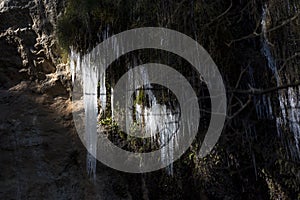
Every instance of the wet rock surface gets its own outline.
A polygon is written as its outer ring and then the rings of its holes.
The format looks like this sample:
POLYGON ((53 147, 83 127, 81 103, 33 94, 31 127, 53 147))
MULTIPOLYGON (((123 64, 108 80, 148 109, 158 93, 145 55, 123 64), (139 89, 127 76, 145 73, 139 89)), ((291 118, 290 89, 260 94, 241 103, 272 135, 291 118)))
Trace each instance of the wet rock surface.
POLYGON ((0 7, 0 123, 0 199, 130 199, 131 196, 124 187, 127 187, 122 174, 98 163, 97 180, 91 180, 86 173, 86 151, 77 134, 72 119, 72 107, 69 96, 70 84, 68 69, 66 64, 60 64, 59 50, 54 34, 54 29, 57 17, 63 10, 64 0, 52 0, 48 1, 38 0, 0 0, 0 7))
POLYGON ((64 97, 58 97, 54 98, 46 94, 41 94, 35 93, 35 89, 30 82, 23 81, 15 87, 5 90, 0 90, 0 108, 1 112, 0 119, 0 186, 1 190, 0 195, 0 199, 130 199, 130 195, 126 190, 127 185, 122 174, 98 163, 97 174, 97 178, 94 182, 87 176, 86 169, 86 151, 79 138, 73 125, 70 100, 64 97))

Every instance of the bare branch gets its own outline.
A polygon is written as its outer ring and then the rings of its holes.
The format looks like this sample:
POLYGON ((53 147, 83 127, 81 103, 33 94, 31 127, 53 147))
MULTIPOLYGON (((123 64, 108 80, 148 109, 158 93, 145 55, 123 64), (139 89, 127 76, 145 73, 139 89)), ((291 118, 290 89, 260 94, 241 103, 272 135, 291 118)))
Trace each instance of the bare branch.
POLYGON ((296 52, 294 55, 286 59, 285 60, 285 61, 281 67, 278 71, 279 72, 281 72, 285 66, 286 66, 289 61, 297 57, 298 56, 300 56, 300 52, 296 52))
POLYGON ((227 116, 228 119, 233 119, 234 118, 244 110, 251 102, 251 97, 249 94, 249 97, 246 103, 242 105, 242 107, 232 115, 231 116, 227 116))
POLYGON ((247 90, 239 90, 235 89, 227 90, 230 92, 238 94, 245 94, 256 95, 260 95, 269 93, 285 89, 292 87, 295 87, 300 86, 300 82, 295 82, 297 83, 288 84, 280 86, 264 89, 251 88, 247 90))
MULTIPOLYGON (((288 19, 283 21, 278 25, 269 29, 266 33, 269 33, 274 31, 290 23, 299 17, 300 13, 298 13, 292 17, 288 19)), ((255 38, 256 37, 261 36, 265 33, 262 33, 264 32, 258 33, 257 34, 255 30, 254 32, 250 34, 237 39, 235 39, 231 41, 228 43, 226 43, 227 46, 231 46, 233 43, 241 41, 247 39, 255 38)))
POLYGON ((211 25, 213 22, 219 19, 228 13, 229 11, 232 7, 232 0, 231 1, 231 2, 228 8, 222 13, 213 19, 208 23, 205 25, 207 26, 211 25))
MULTIPOLYGON (((249 66, 248 66, 242 70, 236 83, 235 88, 236 89, 237 89, 244 74, 247 70, 249 66)), ((228 103, 228 105, 232 105, 231 104, 233 100, 234 94, 231 94, 230 99, 228 103)), ((229 108, 229 113, 231 113, 231 110, 232 106, 228 106, 229 108)))

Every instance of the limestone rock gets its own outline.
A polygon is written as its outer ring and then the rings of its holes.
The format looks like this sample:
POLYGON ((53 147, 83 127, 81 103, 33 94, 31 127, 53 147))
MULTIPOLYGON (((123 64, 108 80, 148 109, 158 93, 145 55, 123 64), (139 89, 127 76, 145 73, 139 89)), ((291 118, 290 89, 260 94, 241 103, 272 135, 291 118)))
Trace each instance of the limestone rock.
POLYGON ((48 60, 43 58, 38 58, 40 59, 34 60, 34 64, 36 68, 37 66, 38 71, 44 72, 46 74, 53 73, 57 70, 56 69, 54 65, 51 61, 48 60))
POLYGON ((56 73, 56 67, 59 63, 59 49, 54 34, 54 28, 59 14, 63 11, 65 0, 51 0, 47 1, 41 0, 2 0, 0 3, 0 76, 0 87, 11 87, 24 79, 24 74, 30 76, 32 80, 45 80, 46 74, 56 73), (8 67, 14 68, 17 70, 7 70, 8 67), (26 69, 26 74, 24 70, 20 71, 20 69, 26 69))

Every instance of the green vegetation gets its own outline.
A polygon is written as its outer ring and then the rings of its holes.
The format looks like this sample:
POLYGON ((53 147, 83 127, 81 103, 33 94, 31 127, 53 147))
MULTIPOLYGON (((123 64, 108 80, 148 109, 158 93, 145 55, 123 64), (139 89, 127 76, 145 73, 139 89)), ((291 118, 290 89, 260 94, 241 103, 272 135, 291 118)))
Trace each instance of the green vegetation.
MULTIPOLYGON (((92 0, 85 1, 77 0, 68 0, 65 14, 58 20, 57 33, 61 46, 66 50, 71 46, 79 51, 85 52, 104 39, 98 36, 108 27, 110 35, 132 28, 148 26, 158 26, 170 28, 186 34, 197 40, 211 55, 221 71, 228 90, 228 120, 221 138, 211 154, 204 158, 199 158, 198 153, 209 116, 204 119, 197 138, 193 145, 175 165, 175 176, 171 179, 162 171, 147 175, 153 197, 165 193, 169 194, 175 191, 179 193, 177 197, 171 196, 166 198, 180 199, 180 195, 190 198, 204 194, 212 199, 300 199, 300 193, 299 160, 293 160, 288 145, 293 145, 293 136, 288 130, 284 130, 283 137, 278 137, 275 119, 259 119, 256 114, 254 101, 262 96, 245 93, 234 93, 229 90, 248 90, 250 83, 249 67, 254 70, 253 77, 257 88, 270 88, 276 86, 276 80, 267 66, 268 62, 262 52, 262 36, 261 23, 264 3, 259 0, 225 1, 221 0, 213 1, 185 1, 131 0, 126 1, 92 0), (250 103, 246 104, 250 97, 250 103), (234 116, 242 108, 241 112, 234 116), (164 186, 170 184, 169 188, 164 186)), ((266 1, 270 9, 270 21, 268 25, 271 30, 268 34, 271 51, 275 58, 276 65, 283 67, 279 75, 290 81, 299 80, 299 60, 300 33, 299 18, 292 18, 299 14, 300 2, 289 0, 290 4, 298 5, 298 9, 288 9, 288 5, 278 1, 266 1)), ((128 136, 120 131, 109 116, 99 122, 111 129, 110 136, 113 141, 126 141, 125 149, 143 152, 151 149, 149 140, 142 150, 145 141, 128 136)), ((266 94, 276 106, 273 110, 275 115, 279 116, 278 92, 274 92, 266 94)), ((124 71, 129 61, 125 59, 120 61, 120 67, 109 72, 114 75, 124 71)), ((180 72, 188 77, 193 72, 188 64, 182 64, 180 72)), ((145 94, 141 91, 136 98, 134 103, 145 104, 145 94)), ((176 63, 173 58, 168 64, 176 63)), ((168 60, 165 55, 161 60, 168 60)), ((154 52, 151 56, 161 53, 154 52)))

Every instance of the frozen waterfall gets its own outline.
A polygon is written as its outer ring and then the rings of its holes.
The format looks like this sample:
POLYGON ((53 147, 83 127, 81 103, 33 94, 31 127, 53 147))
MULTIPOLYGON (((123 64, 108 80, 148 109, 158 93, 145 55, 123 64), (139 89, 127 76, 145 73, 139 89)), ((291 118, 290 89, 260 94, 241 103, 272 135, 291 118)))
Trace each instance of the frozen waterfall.
MULTIPOLYGON (((282 128, 287 127, 293 135, 294 140, 295 144, 291 144, 289 140, 286 147, 290 152, 293 159, 300 159, 300 107, 299 109, 300 103, 299 95, 300 93, 300 88, 299 85, 296 89, 291 87, 286 90, 288 91, 279 91, 278 95, 280 110, 280 115, 276 119, 278 136, 282 136, 282 128)), ((270 19, 269 17, 270 13, 267 5, 265 5, 263 9, 262 18, 262 22, 261 22, 263 34, 262 41, 263 44, 262 51, 266 58, 268 62, 268 67, 272 72, 278 87, 285 83, 285 81, 281 79, 281 75, 278 72, 275 59, 272 54, 271 48, 269 43, 268 34, 268 24, 270 19)), ((263 105, 264 104, 270 100, 268 99, 263 101, 263 105)), ((268 102, 265 106, 270 106, 268 102)))
MULTIPOLYGON (((70 66, 72 75, 72 79, 73 85, 77 83, 74 82, 75 77, 79 83, 82 84, 83 93, 84 117, 85 132, 84 137, 89 153, 87 155, 87 170, 89 175, 95 180, 96 176, 96 159, 95 157, 97 153, 97 126, 98 104, 98 86, 100 73, 97 65, 90 60, 93 55, 89 54, 82 56, 78 54, 71 50, 70 62, 70 66)), ((100 89, 101 93, 106 95, 105 86, 103 86, 103 82, 100 81, 100 89)), ((106 105, 106 96, 99 99, 101 100, 102 105, 106 105)))
MULTIPOLYGON (((70 69, 72 77, 72 84, 78 84, 82 84, 84 111, 85 116, 84 120, 85 124, 85 141, 89 152, 87 156, 87 166, 88 174, 95 179, 96 177, 96 161, 95 157, 97 153, 97 124, 98 114, 102 117, 110 117, 105 115, 105 111, 107 106, 107 92, 111 92, 110 99, 110 107, 112 120, 116 114, 113 105, 113 93, 114 89, 111 84, 109 91, 104 84, 107 82, 104 69, 99 68, 99 64, 95 63, 94 58, 99 55, 99 52, 93 51, 84 55, 80 55, 71 50, 70 59, 70 69), (100 101, 99 112, 98 111, 98 101, 100 101)), ((170 143, 169 148, 164 148, 161 152, 161 163, 168 163, 173 159, 173 152, 177 145, 176 134, 179 129, 179 122, 180 110, 178 106, 172 109, 163 103, 163 104, 158 103, 157 98, 152 90, 153 89, 148 78, 147 70, 142 70, 138 73, 143 77, 143 88, 134 88, 138 85, 135 81, 135 74, 129 73, 127 88, 129 90, 135 90, 137 95, 144 95, 147 100, 147 105, 135 103, 135 113, 130 112, 130 110, 126 110, 130 115, 127 114, 126 126, 129 131, 131 124, 127 124, 134 118, 142 125, 143 130, 146 134, 151 136, 151 141, 159 144, 160 149, 170 143)), ((173 174, 173 166, 171 163, 166 169, 168 174, 173 174)), ((133 59, 133 64, 131 68, 137 66, 137 60, 133 59)))

